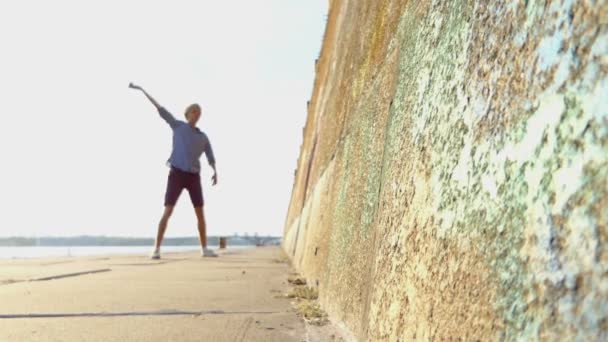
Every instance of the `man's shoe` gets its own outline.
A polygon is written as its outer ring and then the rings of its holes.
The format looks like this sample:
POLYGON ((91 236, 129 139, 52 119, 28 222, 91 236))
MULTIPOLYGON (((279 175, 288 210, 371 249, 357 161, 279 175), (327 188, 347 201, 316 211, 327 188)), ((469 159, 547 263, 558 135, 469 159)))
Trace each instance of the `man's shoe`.
POLYGON ((218 255, 216 253, 209 249, 208 248, 204 248, 202 252, 201 251, 201 256, 204 257, 218 257, 218 255))
POLYGON ((160 251, 157 249, 156 249, 151 253, 150 258, 151 259, 156 260, 160 259, 160 251))

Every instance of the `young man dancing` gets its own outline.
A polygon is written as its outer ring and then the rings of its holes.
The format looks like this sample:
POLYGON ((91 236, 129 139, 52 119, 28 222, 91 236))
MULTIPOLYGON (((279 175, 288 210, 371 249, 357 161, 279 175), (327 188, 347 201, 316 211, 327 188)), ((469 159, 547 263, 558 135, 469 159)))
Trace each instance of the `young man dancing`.
POLYGON ((200 156, 205 153, 208 163, 213 168, 212 185, 217 185, 217 174, 214 155, 207 135, 195 126, 201 115, 201 107, 197 104, 193 104, 187 107, 185 113, 186 122, 175 119, 173 115, 160 105, 141 87, 130 83, 129 87, 134 89, 141 90, 157 109, 161 117, 166 121, 173 131, 173 143, 172 152, 168 161, 170 168, 165 196, 165 209, 158 226, 158 231, 154 250, 150 257, 154 259, 160 259, 160 248, 167 225, 176 203, 183 189, 188 191, 197 218, 199 235, 202 250, 201 255, 205 257, 217 257, 215 253, 207 248, 206 226, 203 209, 204 202, 200 178, 200 156))

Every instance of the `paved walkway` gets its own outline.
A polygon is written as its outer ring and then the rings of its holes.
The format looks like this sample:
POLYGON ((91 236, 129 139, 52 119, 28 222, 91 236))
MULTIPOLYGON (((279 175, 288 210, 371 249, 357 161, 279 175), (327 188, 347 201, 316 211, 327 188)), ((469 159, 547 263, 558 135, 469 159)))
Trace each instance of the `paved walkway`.
POLYGON ((288 299, 280 298, 279 294, 288 292, 287 278, 291 268, 282 260, 279 247, 226 250, 217 258, 202 259, 196 253, 165 254, 161 260, 150 260, 142 256, 123 256, 18 260, 0 260, 0 341, 271 341, 312 341, 333 340, 328 332, 311 329, 295 313, 288 299))

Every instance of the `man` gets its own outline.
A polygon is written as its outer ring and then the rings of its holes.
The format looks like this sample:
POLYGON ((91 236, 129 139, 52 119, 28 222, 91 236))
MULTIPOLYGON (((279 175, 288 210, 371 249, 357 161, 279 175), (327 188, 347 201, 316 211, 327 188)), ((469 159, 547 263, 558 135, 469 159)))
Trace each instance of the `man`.
POLYGON ((150 257, 154 259, 160 259, 160 248, 167 225, 176 203, 183 189, 188 191, 197 217, 199 236, 202 249, 201 256, 206 257, 214 257, 218 255, 207 248, 206 227, 203 209, 204 203, 200 178, 200 156, 205 153, 208 163, 213 168, 212 185, 217 185, 217 174, 214 155, 207 135, 197 128, 196 124, 201 116, 201 107, 197 104, 191 104, 185 111, 186 122, 175 119, 173 115, 160 105, 141 87, 131 83, 129 87, 134 89, 141 90, 157 109, 160 115, 169 125, 173 131, 173 147, 168 163, 171 169, 169 174, 165 196, 165 209, 158 226, 158 231, 154 250, 150 257))

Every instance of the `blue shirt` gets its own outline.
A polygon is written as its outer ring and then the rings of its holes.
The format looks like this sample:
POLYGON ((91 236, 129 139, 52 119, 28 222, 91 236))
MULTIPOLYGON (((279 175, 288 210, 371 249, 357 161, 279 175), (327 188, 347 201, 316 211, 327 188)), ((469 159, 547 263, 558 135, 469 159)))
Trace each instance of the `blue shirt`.
POLYGON ((185 122, 175 119, 174 116, 163 107, 158 107, 159 115, 169 124, 173 131, 173 145, 171 154, 168 163, 174 167, 185 172, 196 173, 200 173, 200 157, 204 151, 209 165, 215 166, 215 158, 207 135, 198 129, 185 122))

